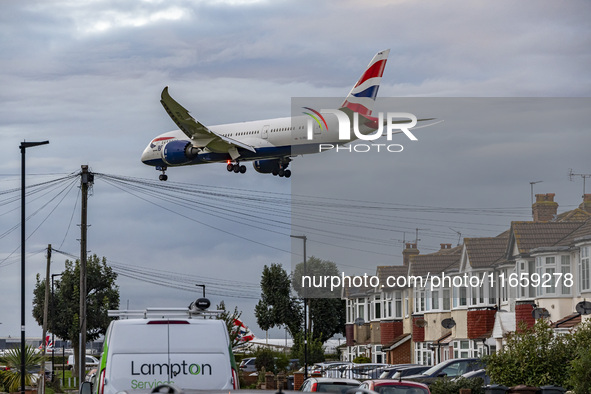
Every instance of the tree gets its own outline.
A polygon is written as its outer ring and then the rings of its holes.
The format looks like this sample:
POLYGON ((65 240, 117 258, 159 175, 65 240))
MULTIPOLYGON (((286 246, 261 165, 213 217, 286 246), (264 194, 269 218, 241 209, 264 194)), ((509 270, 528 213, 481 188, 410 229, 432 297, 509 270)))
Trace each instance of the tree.
MULTIPOLYGON (((87 340, 92 341, 104 335, 111 320, 107 313, 109 309, 117 309, 119 305, 119 289, 115 283, 117 275, 106 263, 106 258, 99 259, 95 254, 87 258, 87 294, 86 298, 87 306, 87 340)), ((80 326, 79 305, 80 264, 78 259, 74 262, 66 260, 64 270, 60 279, 56 281, 52 307, 48 317, 47 329, 62 339, 71 340, 74 350, 74 356, 78 360, 79 350, 79 330, 80 326)), ((34 290, 33 309, 33 316, 40 326, 43 322, 44 295, 46 283, 37 276, 37 282, 34 290)), ((77 363, 75 363, 75 373, 77 373, 77 363)))
POLYGON ((233 348, 241 343, 239 336, 239 327, 235 324, 235 320, 239 320, 242 314, 243 313, 238 311, 236 306, 231 314, 226 308, 224 301, 222 300, 219 305, 217 305, 215 309, 224 311, 216 317, 218 318, 216 319, 223 320, 226 326, 229 336, 231 347, 233 348))
POLYGON ((286 272, 279 264, 271 264, 271 267, 265 265, 262 275, 261 282, 261 298, 255 308, 255 314, 259 327, 266 331, 274 327, 286 327, 292 337, 295 337, 302 328, 303 317, 301 307, 298 300, 291 295, 291 281, 286 272))
MULTIPOLYGON (((313 337, 312 333, 308 333, 307 349, 307 364, 310 365, 316 363, 325 361, 323 342, 318 338, 313 337)), ((305 333, 301 332, 294 338, 294 342, 291 353, 292 357, 298 359, 301 365, 304 365, 306 358, 304 355, 304 350, 305 348, 303 338, 304 340, 304 334, 305 333)))
POLYGON ((306 267, 306 276, 317 277, 316 284, 321 284, 323 285, 315 288, 314 284, 311 288, 306 281, 306 289, 302 288, 302 277, 304 273, 303 263, 297 264, 293 275, 293 283, 297 293, 301 298, 305 295, 308 299, 309 313, 311 325, 311 330, 314 338, 318 338, 323 343, 334 335, 340 333, 344 334, 346 318, 346 306, 345 301, 340 298, 342 286, 336 286, 331 289, 331 282, 326 283, 318 281, 321 279, 341 276, 339 271, 335 263, 327 260, 322 260, 312 256, 307 260, 306 267))

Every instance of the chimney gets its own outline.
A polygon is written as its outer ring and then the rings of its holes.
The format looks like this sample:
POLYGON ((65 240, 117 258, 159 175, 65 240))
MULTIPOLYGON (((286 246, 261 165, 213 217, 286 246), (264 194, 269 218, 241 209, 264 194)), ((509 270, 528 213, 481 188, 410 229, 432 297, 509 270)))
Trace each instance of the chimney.
POLYGON ((417 249, 417 244, 415 243, 405 243, 405 248, 402 253, 403 253, 403 266, 408 267, 409 265, 410 257, 416 255, 417 255, 421 252, 417 249))
POLYGON ((557 214, 558 204, 554 200, 555 193, 549 193, 545 194, 535 194, 536 202, 532 206, 533 222, 547 222, 552 220, 557 214))
POLYGON ((440 246, 440 250, 450 249, 452 248, 452 244, 445 243, 441 243, 440 246))
POLYGON ((589 213, 591 213, 591 194, 584 194, 583 197, 583 202, 579 205, 579 209, 581 209, 589 213))

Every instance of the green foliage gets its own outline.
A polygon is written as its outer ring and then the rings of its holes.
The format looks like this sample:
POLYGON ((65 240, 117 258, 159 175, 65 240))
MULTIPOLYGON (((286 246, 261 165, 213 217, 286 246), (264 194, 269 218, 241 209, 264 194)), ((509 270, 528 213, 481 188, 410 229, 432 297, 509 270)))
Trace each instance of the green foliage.
POLYGON ((262 370, 275 372, 275 353, 271 349, 267 348, 259 348, 254 355, 256 357, 255 364, 257 371, 262 371, 262 370))
POLYGON ((483 379, 479 378, 470 379, 462 377, 456 380, 452 380, 448 378, 440 379, 431 384, 429 388, 431 393, 432 394, 459 394, 460 389, 471 389, 471 394, 484 394, 483 383, 483 379))
POLYGON ((370 363, 371 363, 371 359, 369 357, 363 356, 358 356, 353 359, 353 363, 359 364, 370 363))
POLYGON ((577 345, 577 350, 576 357, 571 362, 572 371, 567 382, 573 387, 575 394, 586 394, 591 393, 591 322, 587 321, 573 334, 574 340, 577 345))
MULTIPOLYGON (((216 319, 223 320, 227 329, 229 336, 231 347, 233 348, 241 343, 238 338, 239 332, 238 327, 233 322, 241 317, 242 313, 238 311, 237 307, 235 307, 233 312, 227 311, 224 301, 222 300, 219 305, 217 305, 215 309, 224 311, 216 317, 218 318, 216 319)), ((237 360, 238 363, 241 360, 237 360)))
MULTIPOLYGON (((315 363, 321 362, 325 361, 323 343, 318 338, 314 338, 311 333, 308 333, 307 350, 307 361, 308 365, 315 363)), ((305 351, 304 340, 304 333, 302 332, 294 337, 294 342, 292 348, 292 358, 299 360, 301 365, 305 365, 304 349, 305 351)))
MULTIPOLYGON (((574 385, 571 375, 575 373, 575 365, 588 365, 589 359, 580 357, 584 353, 589 354, 591 350, 591 324, 583 324, 574 332, 556 334, 547 321, 540 319, 535 324, 533 328, 529 329, 523 326, 517 331, 506 336, 507 343, 502 350, 485 358, 487 372, 493 382, 510 387, 520 384, 532 386, 556 385, 571 389, 574 385)), ((583 376, 585 371, 581 369, 583 376)))
MULTIPOLYGON (((119 305, 119 289, 116 283, 117 274, 106 264, 106 258, 99 259, 98 255, 92 255, 87 258, 87 312, 86 321, 88 341, 93 341, 104 335, 111 320, 107 313, 109 309, 117 309, 119 305)), ((78 357, 79 323, 79 306, 80 264, 78 260, 74 262, 66 260, 64 270, 60 279, 55 281, 55 291, 48 318, 48 330, 60 338, 72 341, 75 356, 78 357)), ((33 316, 39 325, 43 324, 44 295, 46 283, 40 279, 38 274, 34 291, 33 308, 33 316)))
MULTIPOLYGON (((293 284, 294 288, 300 297, 308 297, 309 314, 311 323, 311 328, 314 338, 318 338, 323 343, 337 333, 345 334, 346 309, 345 300, 340 299, 341 293, 341 287, 337 287, 331 291, 330 287, 311 288, 307 287, 303 290, 301 281, 304 271, 303 263, 297 264, 293 274, 293 284)), ((326 276, 340 276, 340 272, 334 262, 319 259, 312 256, 306 261, 306 276, 313 276, 322 278, 326 276)))
POLYGON ((255 315, 257 319, 257 323, 262 330, 266 331, 274 327, 286 327, 293 338, 301 331, 302 327, 303 318, 301 306, 296 298, 292 297, 290 288, 291 282, 285 270, 278 264, 271 264, 271 267, 265 265, 262 275, 261 282, 261 299, 255 307, 255 315))
MULTIPOLYGON (((21 384, 21 350, 19 346, 18 348, 9 349, 0 359, 0 363, 11 368, 7 371, 3 371, 1 378, 1 384, 7 391, 14 392, 19 391, 21 384)), ((33 367, 40 364, 43 358, 41 354, 35 353, 35 349, 30 346, 25 346, 25 386, 32 386, 32 380, 31 382, 32 375, 28 372, 33 367)))

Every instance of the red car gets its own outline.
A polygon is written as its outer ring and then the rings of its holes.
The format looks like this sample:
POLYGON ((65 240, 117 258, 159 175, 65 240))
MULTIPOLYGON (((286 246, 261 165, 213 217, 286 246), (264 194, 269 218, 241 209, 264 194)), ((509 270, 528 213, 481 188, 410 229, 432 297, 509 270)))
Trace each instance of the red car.
POLYGON ((366 380, 358 387, 365 389, 374 391, 380 394, 430 394, 430 391, 427 385, 420 383, 402 380, 401 381, 395 380, 384 380, 379 379, 375 380, 366 380))

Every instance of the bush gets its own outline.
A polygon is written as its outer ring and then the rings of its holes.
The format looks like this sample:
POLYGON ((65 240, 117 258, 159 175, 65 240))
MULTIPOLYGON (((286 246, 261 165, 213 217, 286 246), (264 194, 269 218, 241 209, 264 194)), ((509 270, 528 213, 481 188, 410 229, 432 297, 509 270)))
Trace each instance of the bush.
POLYGON ((572 371, 568 382, 573 387, 575 394, 584 394, 591 393, 591 352, 587 349, 579 349, 576 357, 571 363, 572 371))
POLYGON ((254 355, 256 357, 255 364, 257 371, 260 371, 264 367, 266 371, 275 372, 275 355, 273 351, 267 348, 259 348, 254 355))
POLYGON ((371 359, 365 356, 357 356, 357 357, 353 359, 353 363, 361 364, 362 363, 371 363, 371 359))
POLYGON ((479 378, 468 379, 463 377, 456 380, 451 380, 447 378, 441 379, 436 381, 430 385, 429 389, 432 394, 459 394, 460 389, 471 389, 471 394, 484 394, 483 383, 484 385, 483 379, 479 378))

